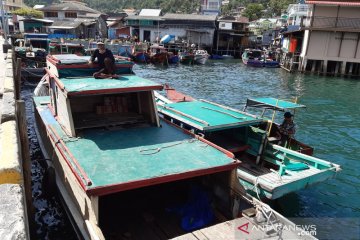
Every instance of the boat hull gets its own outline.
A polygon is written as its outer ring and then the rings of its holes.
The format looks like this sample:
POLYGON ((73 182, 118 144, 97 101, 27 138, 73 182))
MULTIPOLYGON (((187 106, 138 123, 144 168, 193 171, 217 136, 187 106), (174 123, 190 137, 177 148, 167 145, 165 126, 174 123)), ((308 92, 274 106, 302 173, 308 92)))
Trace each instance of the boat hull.
POLYGON ((100 229, 97 224, 98 220, 95 209, 97 206, 98 197, 94 196, 90 197, 85 193, 72 172, 69 166, 65 163, 66 161, 54 143, 49 135, 47 128, 42 120, 42 119, 35 105, 35 126, 38 139, 44 157, 51 160, 51 166, 55 168, 56 185, 68 209, 69 216, 73 221, 74 229, 79 231, 78 234, 81 234, 81 237, 85 239, 94 239, 95 236, 98 239, 105 239, 100 229))
POLYGON ((135 54, 134 55, 134 61, 138 63, 146 63, 150 62, 150 58, 149 54, 148 54, 144 52, 139 52, 135 54))
POLYGON ((194 59, 195 63, 205 65, 208 59, 208 56, 204 55, 195 55, 194 59))

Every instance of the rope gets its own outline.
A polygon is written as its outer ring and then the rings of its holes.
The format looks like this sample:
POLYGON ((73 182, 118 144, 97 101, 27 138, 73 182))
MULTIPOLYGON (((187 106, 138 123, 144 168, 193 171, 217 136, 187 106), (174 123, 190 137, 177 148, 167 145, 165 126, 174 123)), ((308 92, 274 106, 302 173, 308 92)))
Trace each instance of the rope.
POLYGON ((42 75, 38 75, 27 70, 25 69, 27 68, 21 68, 21 70, 28 73, 33 76, 41 78, 44 76, 42 75))
POLYGON ((198 140, 194 138, 192 139, 186 140, 173 144, 161 147, 156 148, 144 149, 140 150, 140 153, 143 155, 150 155, 155 154, 159 152, 163 149, 172 147, 186 143, 192 143, 198 141, 198 140))

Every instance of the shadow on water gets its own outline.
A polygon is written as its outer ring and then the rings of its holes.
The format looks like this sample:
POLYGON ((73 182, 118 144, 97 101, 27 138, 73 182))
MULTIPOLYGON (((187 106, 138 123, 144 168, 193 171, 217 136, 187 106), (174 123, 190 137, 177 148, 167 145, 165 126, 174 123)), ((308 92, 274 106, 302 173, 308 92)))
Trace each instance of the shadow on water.
POLYGON ((46 164, 40 148, 39 143, 34 128, 35 124, 32 101, 32 94, 37 82, 31 81, 23 81, 21 88, 21 98, 25 101, 26 107, 26 113, 27 123, 31 161, 32 191, 33 204, 35 209, 35 225, 31 232, 32 232, 31 239, 66 239, 68 240, 77 239, 75 234, 63 208, 60 202, 60 199, 56 192, 51 189, 44 189, 43 184, 44 176, 46 169, 46 164))

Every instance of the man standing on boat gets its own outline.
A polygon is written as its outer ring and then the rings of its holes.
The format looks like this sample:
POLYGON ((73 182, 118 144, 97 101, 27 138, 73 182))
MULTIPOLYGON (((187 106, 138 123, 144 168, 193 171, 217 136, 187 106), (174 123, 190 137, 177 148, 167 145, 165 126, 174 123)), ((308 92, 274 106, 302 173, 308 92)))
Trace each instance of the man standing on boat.
POLYGON ((94 52, 91 57, 88 65, 92 65, 96 58, 99 65, 100 69, 99 71, 94 73, 93 76, 95 78, 115 78, 119 77, 115 74, 116 72, 115 59, 111 51, 110 50, 105 48, 105 44, 102 42, 98 42, 97 44, 98 48, 94 52))
POLYGON ((281 136, 280 137, 279 145, 284 146, 288 145, 291 138, 296 132, 296 129, 297 127, 294 121, 293 120, 293 114, 292 114, 289 112, 285 112, 284 115, 284 119, 282 123, 279 127, 279 132, 277 133, 281 136))

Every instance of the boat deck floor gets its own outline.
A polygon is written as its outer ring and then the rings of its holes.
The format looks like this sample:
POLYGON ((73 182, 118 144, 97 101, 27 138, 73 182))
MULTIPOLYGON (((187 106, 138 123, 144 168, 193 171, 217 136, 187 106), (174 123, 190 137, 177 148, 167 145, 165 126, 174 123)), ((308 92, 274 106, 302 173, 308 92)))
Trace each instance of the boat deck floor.
POLYGON ((253 183, 255 178, 258 178, 259 185, 264 184, 267 186, 268 189, 273 189, 281 187, 293 182, 295 182, 304 179, 309 178, 321 172, 322 170, 315 168, 311 166, 307 169, 299 171, 292 171, 286 170, 285 174, 281 176, 275 171, 271 171, 269 167, 264 160, 261 165, 256 165, 254 160, 251 159, 245 155, 241 155, 243 156, 238 158, 242 163, 238 168, 238 174, 240 173, 240 178, 244 178, 245 180, 251 175, 253 179, 248 179, 253 183), (241 172, 246 173, 245 177, 241 172))

